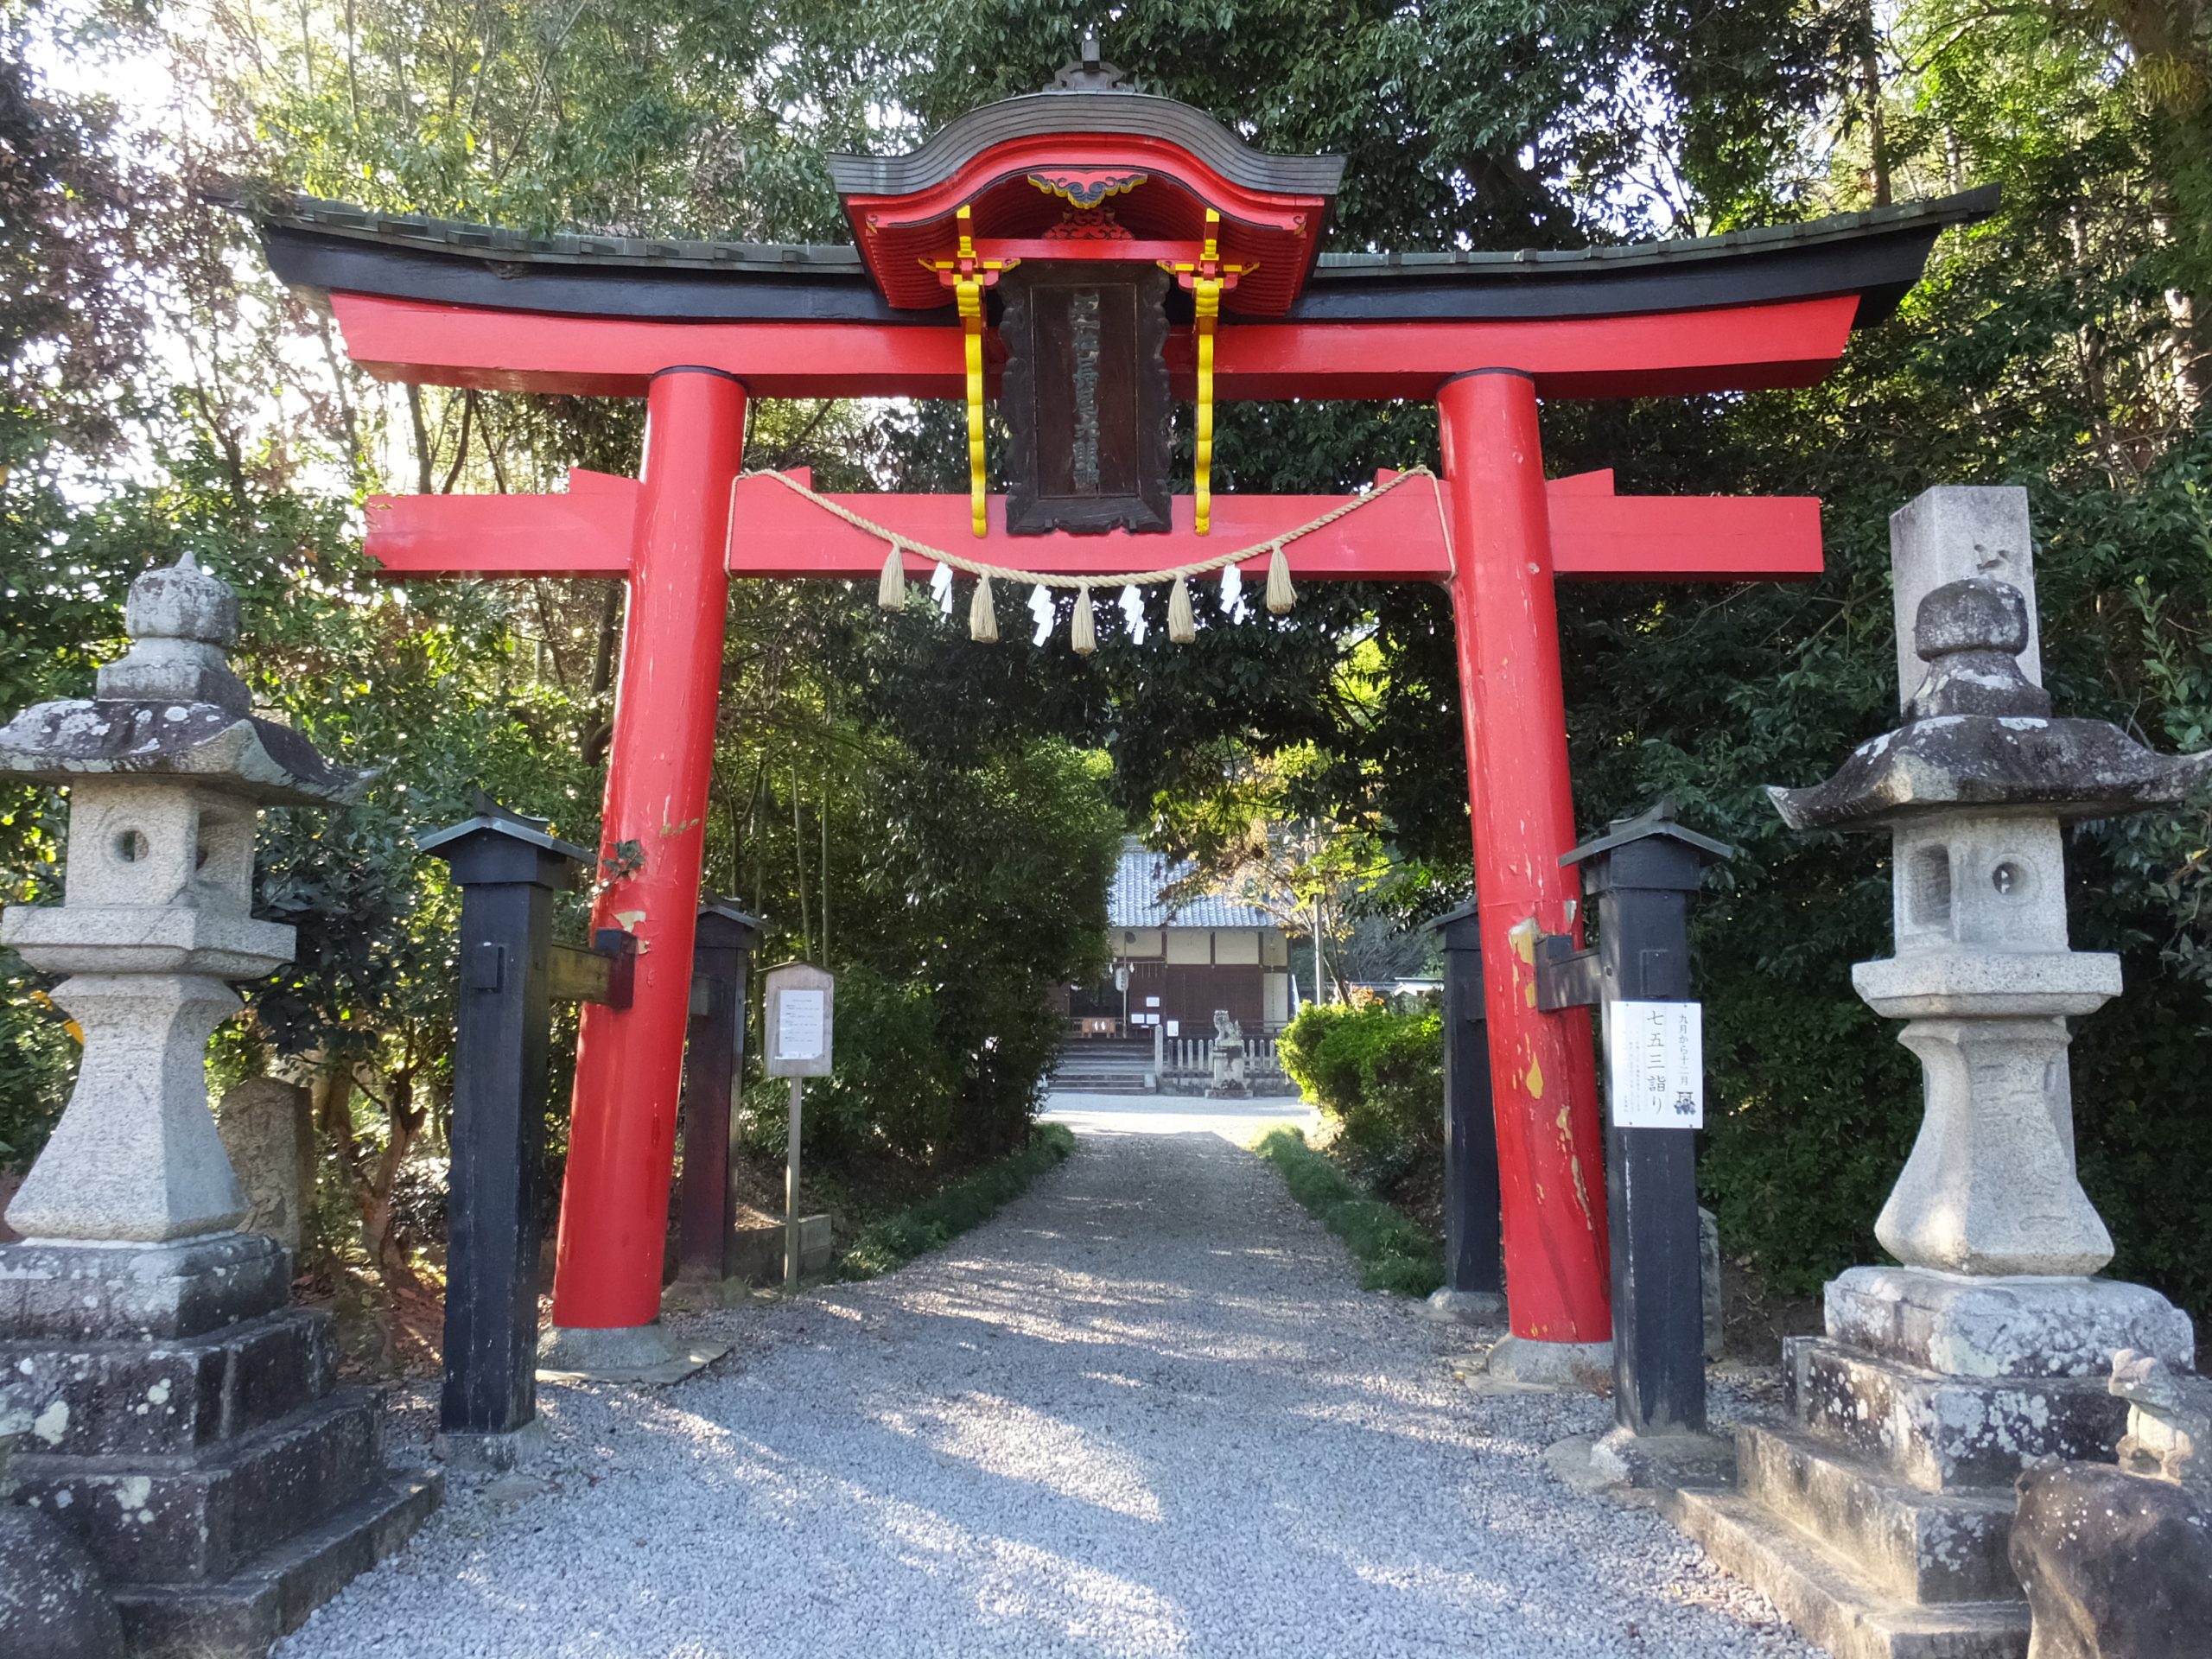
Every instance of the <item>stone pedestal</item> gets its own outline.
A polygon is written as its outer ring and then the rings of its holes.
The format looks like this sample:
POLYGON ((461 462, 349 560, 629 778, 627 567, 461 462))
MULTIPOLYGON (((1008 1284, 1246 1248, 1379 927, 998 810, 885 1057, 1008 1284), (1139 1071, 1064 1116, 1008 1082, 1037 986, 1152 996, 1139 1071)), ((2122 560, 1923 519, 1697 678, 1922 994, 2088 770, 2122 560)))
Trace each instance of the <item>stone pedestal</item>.
POLYGON ((230 1234, 143 1249, 32 1243, 0 1247, 0 1416, 26 1424, 11 1463, 15 1501, 49 1515, 86 1548, 104 1578, 133 1654, 195 1659, 256 1659, 336 1589, 402 1544, 440 1501, 438 1478, 386 1470, 377 1393, 335 1385, 335 1342, 327 1313, 289 1307, 289 1258, 270 1238, 230 1234))
POLYGON ((1824 1335, 1785 1343, 1788 1426, 1738 1430, 1738 1487, 1669 1493, 1669 1512, 1726 1569, 1754 1584, 1806 1636, 1845 1659, 2024 1659, 2030 1610, 2007 1560, 2017 1479, 2025 1469, 2054 1461, 2113 1462, 2127 1430, 2128 1408, 2107 1386, 2112 1353, 2132 1347, 2185 1370, 2195 1362, 2190 1320, 2153 1291, 2124 1283, 2065 1276, 1976 1277, 1901 1268, 1851 1269, 1827 1287, 1824 1335))

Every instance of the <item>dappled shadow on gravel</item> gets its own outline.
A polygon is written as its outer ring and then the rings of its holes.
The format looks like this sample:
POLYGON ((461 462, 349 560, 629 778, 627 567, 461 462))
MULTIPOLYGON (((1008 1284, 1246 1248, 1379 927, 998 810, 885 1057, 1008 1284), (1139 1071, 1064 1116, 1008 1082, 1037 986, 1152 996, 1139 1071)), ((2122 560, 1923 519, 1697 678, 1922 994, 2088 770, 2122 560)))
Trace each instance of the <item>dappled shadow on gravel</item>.
POLYGON ((551 1490, 503 1508, 479 1488, 463 1489, 405 1556, 358 1584, 279 1649, 284 1659, 353 1656, 1129 1655, 1484 1655, 1487 1659, 1814 1657, 1757 1599, 1716 1574, 1660 1519, 1567 1490, 1541 1471, 1543 1446, 1604 1423, 1600 1401, 1469 1394, 1442 1357, 1465 1341, 1418 1319, 1404 1302, 1361 1291, 1339 1248, 1289 1199, 1274 1170, 1206 1126, 1156 1134, 1125 1109, 1106 1122, 1078 1121, 1078 1153, 990 1224, 894 1276, 701 1323, 737 1343, 732 1362, 665 1391, 563 1386, 542 1393, 555 1444, 541 1471, 551 1490))

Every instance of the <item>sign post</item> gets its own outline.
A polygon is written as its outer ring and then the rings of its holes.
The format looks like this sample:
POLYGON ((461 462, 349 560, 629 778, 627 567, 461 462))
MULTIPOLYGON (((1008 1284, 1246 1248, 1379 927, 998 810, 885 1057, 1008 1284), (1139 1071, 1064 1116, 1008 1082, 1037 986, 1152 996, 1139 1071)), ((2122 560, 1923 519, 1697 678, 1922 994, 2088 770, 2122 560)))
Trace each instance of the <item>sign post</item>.
POLYGON ((1576 953, 1563 938, 1546 938, 1538 966, 1538 1007, 1548 1009, 1598 1004, 1602 1014, 1608 1106, 1607 1193, 1611 1223, 1616 1422, 1619 1430, 1637 1438, 1701 1436, 1707 1432, 1701 1259, 1695 1188, 1694 1131, 1703 1122, 1701 1007, 1692 999, 1687 922, 1689 897, 1701 887, 1704 865, 1732 856, 1733 849, 1675 823, 1668 803, 1637 819, 1620 821, 1560 860, 1581 869, 1584 893, 1597 902, 1598 944, 1576 953))
POLYGON ((800 1261, 799 1184, 804 1078, 828 1075, 831 1070, 835 978, 830 973, 804 963, 789 963, 770 969, 765 977, 765 1072, 790 1078, 786 1183, 786 1240, 784 1283, 787 1294, 797 1292, 800 1261))

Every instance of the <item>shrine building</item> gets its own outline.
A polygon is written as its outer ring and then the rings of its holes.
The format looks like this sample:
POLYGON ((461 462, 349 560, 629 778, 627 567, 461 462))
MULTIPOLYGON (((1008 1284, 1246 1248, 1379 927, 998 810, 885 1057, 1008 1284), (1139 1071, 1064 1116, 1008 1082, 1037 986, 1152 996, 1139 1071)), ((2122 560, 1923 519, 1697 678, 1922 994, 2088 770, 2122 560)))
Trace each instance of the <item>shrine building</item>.
POLYGON ((1116 1019, 1123 1035, 1143 1034, 1157 1024, 1170 1036, 1209 1036, 1216 1011, 1225 1011, 1253 1037, 1278 1029, 1290 1020, 1292 1003, 1287 938, 1268 912, 1217 893, 1173 897, 1173 889, 1193 874, 1190 861, 1171 860, 1131 836, 1125 841, 1108 900, 1109 944, 1114 964, 1106 983, 1077 999, 1077 1014, 1097 1007, 1116 1019))

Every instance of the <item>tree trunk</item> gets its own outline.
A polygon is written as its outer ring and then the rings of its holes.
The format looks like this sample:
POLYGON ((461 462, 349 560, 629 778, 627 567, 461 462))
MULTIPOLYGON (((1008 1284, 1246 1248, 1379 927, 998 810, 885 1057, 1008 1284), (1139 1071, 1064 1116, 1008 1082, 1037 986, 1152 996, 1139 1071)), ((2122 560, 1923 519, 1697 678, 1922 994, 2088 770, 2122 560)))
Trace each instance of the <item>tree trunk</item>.
POLYGON ((1885 207, 1891 204, 1891 186, 1884 113, 1881 102, 1882 83, 1879 57, 1879 39, 1873 16, 1869 11, 1860 60, 1862 92, 1865 99, 1869 139, 1869 172, 1873 206, 1885 207))

